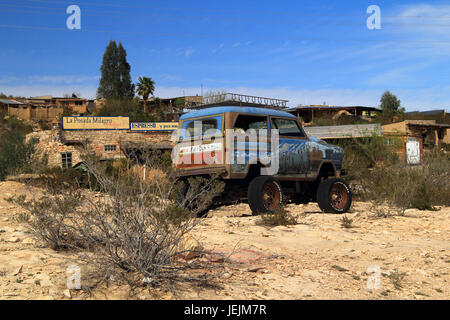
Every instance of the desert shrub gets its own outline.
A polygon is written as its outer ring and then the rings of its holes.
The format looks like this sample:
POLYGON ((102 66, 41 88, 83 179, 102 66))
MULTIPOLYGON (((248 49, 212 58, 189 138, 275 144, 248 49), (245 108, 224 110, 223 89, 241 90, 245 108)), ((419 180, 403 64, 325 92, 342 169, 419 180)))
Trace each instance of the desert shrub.
POLYGON ((319 117, 321 118, 315 118, 313 121, 313 125, 316 126, 331 126, 335 124, 331 118, 319 117))
POLYGON ((366 176, 360 178, 362 190, 361 194, 365 200, 373 200, 376 207, 381 208, 386 205, 393 211, 403 214, 407 208, 415 207, 422 210, 434 209, 436 205, 450 205, 450 187, 448 183, 450 179, 450 157, 436 148, 429 153, 425 155, 424 163, 420 166, 407 166, 402 163, 375 166, 366 176))
POLYGON ((414 207, 423 210, 433 210, 435 205, 448 205, 450 200, 450 187, 448 183, 450 176, 450 165, 449 156, 442 150, 435 148, 424 154, 424 163, 419 166, 408 166, 398 158, 396 151, 403 148, 402 141, 396 138, 379 136, 374 136, 366 138, 352 139, 336 143, 344 148, 345 155, 342 166, 350 173, 343 177, 350 183, 356 198, 373 202, 373 209, 380 215, 386 216, 391 212, 403 213, 408 208, 414 207))
POLYGON ((400 272, 397 270, 395 270, 385 276, 390 280, 393 285, 395 289, 400 290, 403 288, 406 275, 408 275, 404 272, 400 272))
MULTIPOLYGON (((93 160, 86 155, 85 165, 87 171, 100 187, 99 192, 73 191, 77 188, 73 184, 64 189, 65 181, 49 182, 42 198, 29 201, 23 199, 17 200, 31 215, 30 228, 49 246, 56 249, 67 248, 76 248, 85 250, 82 257, 104 276, 119 275, 135 284, 142 283, 142 278, 156 281, 183 277, 180 272, 196 265, 179 262, 177 258, 188 249, 183 247, 184 238, 197 224, 196 214, 201 208, 200 204, 188 206, 197 202, 203 203, 214 196, 216 182, 214 178, 204 178, 201 190, 194 193, 183 194, 183 201, 177 201, 180 191, 170 172, 166 173, 169 178, 163 181, 159 179, 145 180, 127 170, 134 165, 128 161, 119 165, 119 169, 113 173, 107 171, 108 166, 93 160)), ((148 168, 152 168, 152 159, 149 155, 145 164, 148 168)), ((53 176, 46 175, 51 180, 53 176)))
POLYGON ((160 109, 160 108, 151 113, 144 113, 143 108, 138 99, 109 99, 104 102, 101 108, 97 111, 97 115, 102 116, 129 116, 131 122, 143 122, 160 121, 164 121, 164 115, 160 109))
POLYGON ((48 122, 40 121, 39 124, 40 129, 43 130, 51 130, 51 126, 48 122))
POLYGON ((16 118, 17 117, 4 117, 0 117, 0 180, 4 180, 7 175, 22 172, 27 172, 31 171, 31 159, 38 139, 34 138, 26 141, 25 136, 32 131, 32 125, 16 118))
POLYGON ((175 186, 176 190, 173 194, 172 198, 179 206, 187 208, 195 213, 199 216, 204 216, 208 209, 212 204, 215 197, 223 191, 225 184, 221 181, 216 181, 217 174, 211 178, 206 176, 189 177, 188 179, 180 179, 175 186))
POLYGON ((14 116, 10 116, 12 117, 1 117, 0 120, 1 127, 9 131, 16 131, 20 132, 24 135, 25 135, 33 131, 33 126, 29 123, 21 120, 14 116))
POLYGON ((276 211, 276 212, 272 214, 268 214, 270 213, 260 215, 259 219, 256 223, 259 225, 271 227, 278 226, 297 225, 298 221, 297 217, 288 212, 285 207, 282 207, 276 211))
POLYGON ((402 145, 402 141, 399 139, 380 136, 374 134, 368 137, 351 139, 336 142, 337 145, 341 146, 344 150, 344 155, 343 166, 346 168, 351 169, 351 173, 356 174, 355 178, 358 178, 357 174, 362 174, 361 170, 366 171, 365 169, 372 168, 377 164, 382 163, 388 165, 397 163, 399 159, 396 152, 402 145))
POLYGON ((20 130, 11 130, 2 136, 2 141, 0 145, 0 180, 4 180, 8 174, 15 174, 21 171, 23 172, 27 172, 31 170, 31 159, 36 145, 38 141, 37 139, 31 139, 27 142, 25 142, 25 136, 20 130))
POLYGON ((347 228, 353 228, 353 219, 351 219, 344 215, 341 219, 341 223, 342 227, 347 228))
POLYGON ((27 200, 22 195, 15 199, 15 202, 28 211, 26 222, 32 234, 46 246, 56 250, 80 247, 80 238, 76 236, 76 232, 68 221, 72 218, 73 211, 81 205, 81 198, 72 193, 68 194, 63 193, 58 195, 46 195, 42 197, 27 200))

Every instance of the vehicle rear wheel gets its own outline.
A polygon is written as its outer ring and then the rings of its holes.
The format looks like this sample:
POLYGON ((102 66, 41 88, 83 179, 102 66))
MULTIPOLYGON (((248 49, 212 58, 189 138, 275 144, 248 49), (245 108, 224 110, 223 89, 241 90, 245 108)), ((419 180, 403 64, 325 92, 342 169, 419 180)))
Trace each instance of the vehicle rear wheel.
POLYGON ((331 178, 323 181, 319 186, 317 192, 317 202, 320 208, 323 212, 332 213, 344 213, 348 211, 351 205, 352 201, 352 195, 351 190, 349 186, 344 180, 337 178, 331 178))
POLYGON ((283 196, 281 186, 277 180, 271 176, 258 176, 251 181, 248 188, 248 203, 252 211, 253 215, 261 213, 272 213, 276 211, 280 208, 283 201, 283 196))

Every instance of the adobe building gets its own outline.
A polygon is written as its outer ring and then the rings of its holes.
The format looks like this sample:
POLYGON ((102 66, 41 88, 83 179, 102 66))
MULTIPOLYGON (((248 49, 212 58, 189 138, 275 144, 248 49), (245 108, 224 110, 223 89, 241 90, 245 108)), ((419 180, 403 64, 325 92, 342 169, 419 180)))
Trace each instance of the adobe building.
POLYGON ((429 147, 442 144, 442 143, 450 144, 450 124, 444 124, 436 123, 436 120, 406 120, 401 122, 384 125, 382 127, 384 135, 400 136, 406 138, 410 137, 420 140, 424 147, 429 147))
POLYGON ((82 156, 85 152, 95 154, 101 160, 111 160, 125 158, 137 150, 172 150, 172 144, 170 140, 172 132, 167 131, 155 132, 123 130, 62 130, 57 123, 54 123, 52 130, 34 132, 27 135, 27 139, 34 137, 39 138, 39 142, 36 148, 37 153, 42 156, 47 155, 49 167, 58 167, 69 168, 75 166, 83 161, 82 156))
POLYGON ((384 125, 382 127, 383 135, 389 137, 397 138, 401 139, 403 146, 397 153, 401 159, 405 161, 408 164, 419 164, 423 162, 423 154, 425 150, 442 144, 443 143, 450 144, 450 125, 436 123, 436 120, 406 120, 401 122, 384 125))
POLYGON ((82 115, 88 113, 88 100, 83 98, 73 97, 54 97, 50 95, 48 96, 43 96, 35 97, 27 99, 28 103, 36 107, 41 106, 61 108, 67 108, 75 114, 82 115))
POLYGON ((367 120, 373 120, 381 110, 375 107, 357 106, 343 106, 321 105, 308 105, 306 106, 299 106, 294 108, 290 108, 286 110, 288 112, 294 115, 300 119, 306 124, 314 122, 314 119, 321 118, 336 119, 342 116, 348 116, 355 117, 367 120))
POLYGON ((28 111, 26 107, 27 107, 27 104, 25 103, 12 98, 1 98, 0 101, 0 112, 1 112, 6 115, 11 115, 11 114, 15 115, 20 118, 28 120, 29 116, 30 116, 28 111))
POLYGON ((0 99, 0 110, 4 110, 5 114, 9 116, 14 116, 22 120, 45 122, 51 122, 59 120, 65 109, 69 110, 74 114, 81 115, 89 113, 89 107, 93 103, 87 99, 77 98, 62 98, 50 96, 42 96, 40 97, 35 97, 27 99, 14 99, 10 98, 4 99, 0 99))

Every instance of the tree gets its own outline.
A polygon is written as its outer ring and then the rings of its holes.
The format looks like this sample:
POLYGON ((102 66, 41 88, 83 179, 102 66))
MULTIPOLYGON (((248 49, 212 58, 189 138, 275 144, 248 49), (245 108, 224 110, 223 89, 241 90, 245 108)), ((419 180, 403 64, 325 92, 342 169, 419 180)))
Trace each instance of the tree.
POLYGON ((387 92, 384 92, 380 100, 380 106, 382 110, 382 111, 386 111, 394 113, 400 113, 404 111, 404 108, 401 108, 401 103, 399 99, 393 94, 389 91, 385 91, 387 92))
POLYGON ((134 85, 131 80, 130 71, 131 68, 126 59, 126 52, 121 43, 118 46, 115 41, 111 40, 108 45, 104 53, 101 68, 101 77, 97 93, 97 98, 116 99, 130 99, 134 97, 134 85))
POLYGON ((139 82, 137 85, 137 93, 143 98, 144 102, 144 112, 148 112, 147 107, 147 102, 149 95, 153 95, 155 89, 154 84, 155 86, 155 82, 150 78, 152 77, 139 77, 139 82))

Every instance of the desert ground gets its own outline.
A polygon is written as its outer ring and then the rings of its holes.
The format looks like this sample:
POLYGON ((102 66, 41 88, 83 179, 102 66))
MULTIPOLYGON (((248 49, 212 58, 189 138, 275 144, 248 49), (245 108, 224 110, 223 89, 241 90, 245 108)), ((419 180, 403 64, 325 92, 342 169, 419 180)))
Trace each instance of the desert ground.
POLYGON ((85 267, 74 252, 57 252, 39 245, 20 221, 21 208, 5 199, 22 194, 31 195, 40 191, 19 182, 0 182, 0 299, 450 299, 450 279, 450 207, 440 207, 440 211, 423 211, 407 209, 404 216, 379 217, 369 211, 370 203, 355 202, 346 217, 353 219, 352 228, 344 228, 341 224, 342 215, 322 214, 316 204, 300 205, 288 205, 287 209, 298 217, 298 225, 290 226, 265 227, 257 224, 259 217, 252 216, 246 203, 221 207, 210 211, 208 217, 202 219, 191 235, 191 242, 200 244, 208 255, 191 257, 201 259, 211 265, 212 284, 200 286, 189 283, 177 283, 169 288, 165 286, 143 286, 131 292, 128 285, 111 280, 90 291, 84 290, 68 290, 66 269, 71 265, 81 265, 81 280, 85 282, 85 267), (368 291, 368 281, 376 275, 370 270, 380 270, 379 288, 375 287, 368 291))

